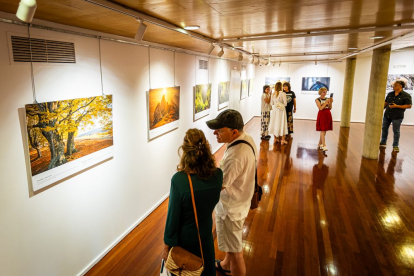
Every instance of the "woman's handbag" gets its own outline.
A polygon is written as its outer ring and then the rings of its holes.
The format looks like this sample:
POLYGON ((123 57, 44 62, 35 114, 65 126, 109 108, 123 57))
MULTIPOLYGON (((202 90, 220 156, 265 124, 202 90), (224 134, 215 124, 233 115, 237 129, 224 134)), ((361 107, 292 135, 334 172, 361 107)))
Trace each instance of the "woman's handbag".
POLYGON ((176 274, 180 276, 200 276, 204 269, 204 260, 201 241, 197 216, 193 187, 190 175, 187 173, 189 181, 192 199, 192 201, 198 233, 201 255, 202 259, 197 256, 178 246, 172 247, 169 252, 167 260, 165 265, 166 269, 172 273, 176 274))

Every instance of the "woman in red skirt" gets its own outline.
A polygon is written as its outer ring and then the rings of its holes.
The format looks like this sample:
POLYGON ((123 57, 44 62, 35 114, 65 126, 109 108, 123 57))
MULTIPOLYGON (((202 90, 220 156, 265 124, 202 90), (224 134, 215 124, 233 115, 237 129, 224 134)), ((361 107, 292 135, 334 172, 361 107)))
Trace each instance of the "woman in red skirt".
POLYGON ((321 96, 315 100, 317 106, 319 110, 317 117, 316 128, 317 131, 320 131, 320 138, 318 148, 325 152, 328 150, 325 141, 326 131, 330 131, 333 130, 333 125, 331 112, 333 99, 331 98, 326 98, 327 90, 325 87, 320 88, 318 94, 321 96))

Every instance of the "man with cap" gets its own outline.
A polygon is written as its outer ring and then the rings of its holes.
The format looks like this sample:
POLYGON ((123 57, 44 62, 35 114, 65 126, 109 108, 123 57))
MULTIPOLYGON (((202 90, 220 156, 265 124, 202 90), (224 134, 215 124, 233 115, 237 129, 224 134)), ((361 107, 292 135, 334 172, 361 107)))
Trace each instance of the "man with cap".
POLYGON ((412 106, 412 100, 411 95, 403 90, 406 84, 403 80, 396 80, 393 84, 393 91, 387 94, 384 104, 384 108, 385 110, 383 118, 382 127, 382 132, 380 144, 381 147, 386 147, 386 143, 388 135, 389 126, 392 122, 394 135, 393 144, 393 149, 395 152, 399 152, 400 127, 404 117, 404 113, 406 109, 410 109, 412 106))
POLYGON ((225 275, 242 276, 246 274, 246 269, 242 251, 243 247, 242 243, 243 225, 249 211, 255 185, 256 159, 257 151, 255 143, 250 135, 243 131, 244 124, 241 114, 235 110, 229 109, 220 113, 217 118, 206 122, 208 127, 213 130, 218 142, 227 144, 227 148, 220 163, 220 167, 223 172, 223 186, 220 197, 220 201, 215 208, 218 249, 226 253, 224 260, 216 260, 216 268, 225 275))

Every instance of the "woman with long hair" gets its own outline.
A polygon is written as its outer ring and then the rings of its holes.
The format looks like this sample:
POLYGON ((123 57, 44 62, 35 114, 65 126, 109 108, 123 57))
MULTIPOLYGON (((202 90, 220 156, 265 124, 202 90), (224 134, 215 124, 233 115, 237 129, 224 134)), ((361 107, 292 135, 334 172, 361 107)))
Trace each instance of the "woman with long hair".
POLYGON ((288 134, 287 120, 286 117, 286 108, 287 102, 286 93, 283 91, 281 82, 277 82, 275 85, 275 91, 271 98, 271 103, 272 109, 270 117, 269 132, 274 135, 274 143, 279 143, 279 136, 281 139, 280 141, 282 145, 287 143, 284 136, 288 134))
POLYGON ((326 131, 330 131, 333 130, 333 125, 331 112, 333 99, 331 98, 326 98, 327 90, 325 87, 319 88, 318 94, 321 96, 315 100, 317 106, 319 110, 318 112, 316 126, 316 130, 320 132, 320 139, 317 147, 325 152, 328 151, 325 141, 326 131))
POLYGON ((270 132, 268 131, 270 116, 271 107, 270 102, 272 93, 269 85, 264 85, 263 87, 263 91, 261 99, 261 139, 269 140, 271 136, 267 134, 270 132))
POLYGON ((182 144, 179 149, 181 157, 180 161, 177 167, 177 171, 172 178, 171 183, 170 194, 166 225, 164 235, 164 241, 165 245, 163 254, 163 258, 167 261, 168 253, 171 247, 180 246, 195 255, 201 257, 201 253, 197 229, 192 202, 191 192, 187 175, 188 173, 191 178, 193 186, 198 221, 204 259, 204 270, 202 275, 216 275, 214 245, 212 233, 212 213, 219 200, 223 179, 223 174, 221 169, 217 168, 215 162, 215 158, 211 151, 211 147, 204 134, 200 129, 189 129, 186 133, 182 144))
POLYGON ((291 87, 289 82, 285 82, 283 85, 283 90, 286 94, 287 102, 286 108, 286 112, 288 128, 288 134, 294 133, 293 132, 293 113, 296 113, 296 97, 295 92, 291 91, 291 87))

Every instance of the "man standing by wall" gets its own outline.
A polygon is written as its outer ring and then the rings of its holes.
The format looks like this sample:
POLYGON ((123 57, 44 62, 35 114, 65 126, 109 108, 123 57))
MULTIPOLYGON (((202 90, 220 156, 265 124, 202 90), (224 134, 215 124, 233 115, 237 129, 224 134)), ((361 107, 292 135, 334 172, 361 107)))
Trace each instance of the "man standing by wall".
POLYGON ((206 122, 209 128, 214 130, 218 143, 227 143, 227 149, 220 163, 220 167, 223 172, 223 186, 220 197, 220 200, 215 209, 217 237, 219 250, 227 253, 223 261, 217 260, 216 265, 217 269, 225 275, 240 276, 246 275, 246 268, 243 257, 242 233, 244 221, 248 214, 255 185, 256 160, 257 150, 255 144, 251 136, 243 131, 244 124, 241 114, 235 110, 228 109, 220 113, 217 118, 206 122), (237 144, 240 139, 248 143, 248 144, 243 143, 237 144))
POLYGON ((405 87, 405 82, 401 80, 394 81, 393 87, 394 91, 389 93, 386 98, 384 104, 384 109, 385 109, 382 126, 382 135, 380 143, 380 147, 386 147, 386 143, 388 135, 388 130, 391 123, 392 123, 393 127, 394 138, 393 143, 393 149, 395 152, 399 152, 400 127, 404 117, 404 113, 406 109, 410 109, 412 105, 412 99, 410 95, 402 89, 405 87))

